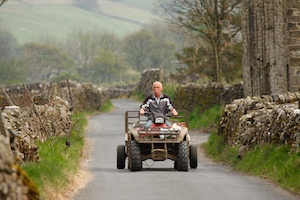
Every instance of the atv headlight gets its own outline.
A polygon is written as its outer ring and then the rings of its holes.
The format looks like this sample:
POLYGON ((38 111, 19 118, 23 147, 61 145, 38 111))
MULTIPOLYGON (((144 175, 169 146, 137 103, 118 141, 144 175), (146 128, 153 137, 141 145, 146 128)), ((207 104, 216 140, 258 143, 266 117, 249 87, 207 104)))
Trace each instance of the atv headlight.
POLYGON ((161 124, 165 123, 165 119, 162 117, 156 117, 154 123, 161 124))

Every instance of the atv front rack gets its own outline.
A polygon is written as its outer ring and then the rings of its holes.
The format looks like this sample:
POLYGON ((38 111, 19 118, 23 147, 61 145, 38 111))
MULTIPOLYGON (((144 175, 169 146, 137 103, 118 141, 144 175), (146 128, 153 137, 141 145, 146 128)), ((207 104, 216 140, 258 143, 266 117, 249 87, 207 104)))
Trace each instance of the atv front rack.
MULTIPOLYGON (((127 133, 130 127, 134 126, 143 128, 142 127, 146 124, 147 118, 148 120, 147 116, 141 115, 140 115, 139 111, 129 111, 125 112, 125 132, 127 133)), ((178 110, 178 116, 171 116, 168 120, 172 123, 181 123, 183 126, 188 128, 188 112, 185 110, 178 110)), ((171 132, 170 134, 172 134, 171 132)))
POLYGON ((141 135, 177 135, 181 132, 173 130, 169 128, 152 128, 147 130, 143 129, 138 130, 138 133, 141 135))

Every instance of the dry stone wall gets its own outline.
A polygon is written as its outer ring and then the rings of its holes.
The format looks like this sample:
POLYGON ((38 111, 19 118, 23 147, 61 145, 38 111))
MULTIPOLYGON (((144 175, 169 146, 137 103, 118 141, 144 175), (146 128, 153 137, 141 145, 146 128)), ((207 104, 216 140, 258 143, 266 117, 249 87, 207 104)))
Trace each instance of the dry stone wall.
POLYGON ((136 89, 137 92, 146 95, 144 96, 151 94, 152 90, 152 86, 153 82, 158 81, 162 82, 163 84, 163 75, 162 71, 158 68, 152 68, 154 69, 146 70, 142 73, 142 75, 140 81, 136 89))
POLYGON ((33 144, 37 139, 43 141, 50 137, 61 136, 67 135, 71 133, 72 127, 71 116, 74 110, 78 111, 81 110, 99 110, 102 104, 110 99, 105 89, 89 84, 79 84, 75 82, 63 82, 61 83, 37 84, 23 86, 9 87, 4 88, 0 97, 2 100, 0 105, 2 108, 2 118, 6 132, 4 135, 14 139, 13 146, 12 148, 18 160, 25 161, 38 161, 38 148, 33 144))
POLYGON ((136 88, 136 85, 131 84, 129 85, 120 85, 108 88, 106 91, 106 92, 110 99, 117 98, 128 98, 136 88))
POLYGON ((299 103, 300 95, 299 91, 294 93, 287 93, 279 95, 267 95, 260 97, 248 97, 234 100, 231 104, 226 105, 222 118, 220 122, 219 134, 223 135, 228 143, 233 146, 237 146, 241 149, 245 150, 256 145, 274 144, 279 145, 288 145, 291 147, 291 151, 295 152, 299 151, 300 137, 300 114, 299 103))
POLYGON ((39 195, 34 185, 26 174, 19 166, 20 162, 29 161, 35 162, 39 160, 38 148, 35 144, 36 139, 43 141, 50 137, 70 135, 72 128, 71 116, 74 110, 98 110, 104 102, 106 102, 109 98, 105 89, 89 84, 79 84, 75 82, 64 82, 62 83, 36 84, 2 88, 0 95, 0 182, 0 199, 25 200, 30 200, 39 199, 39 195))
POLYGON ((205 85, 193 84, 188 84, 177 87, 176 91, 174 95, 174 103, 176 108, 188 110, 190 112, 197 107, 201 108, 200 112, 202 112, 209 108, 213 106, 219 105, 224 106, 229 103, 230 103, 235 99, 243 97, 243 84, 233 84, 231 85, 227 84, 213 83, 205 85))
POLYGON ((18 164, 14 159, 14 157, 9 149, 10 145, 4 136, 0 134, 0 199, 21 200, 36 200, 41 199, 35 185, 30 179, 24 170, 21 169, 18 164))

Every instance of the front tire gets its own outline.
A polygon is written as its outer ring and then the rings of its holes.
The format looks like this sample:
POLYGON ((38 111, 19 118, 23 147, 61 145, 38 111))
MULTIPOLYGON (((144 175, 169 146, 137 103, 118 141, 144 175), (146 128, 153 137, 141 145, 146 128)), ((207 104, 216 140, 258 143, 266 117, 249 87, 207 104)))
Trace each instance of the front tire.
POLYGON ((130 170, 133 171, 140 171, 142 168, 141 153, 139 143, 135 141, 130 141, 130 152, 129 156, 130 156, 129 160, 130 170))
POLYGON ((188 171, 189 157, 189 147, 187 142, 185 141, 183 141, 179 143, 178 150, 178 171, 188 171))
POLYGON ((125 162, 126 156, 125 149, 125 145, 118 145, 117 148, 117 169, 124 169, 125 167, 125 162))

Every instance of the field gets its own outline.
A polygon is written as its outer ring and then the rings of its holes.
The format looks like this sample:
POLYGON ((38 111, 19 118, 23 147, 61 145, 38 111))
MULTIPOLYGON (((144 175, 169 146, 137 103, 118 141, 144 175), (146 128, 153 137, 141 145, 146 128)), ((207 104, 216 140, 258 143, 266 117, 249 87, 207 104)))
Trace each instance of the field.
POLYGON ((137 0, 123 0, 118 1, 108 0, 102 0, 98 1, 99 8, 95 11, 85 10, 73 5, 69 0, 58 0, 54 1, 48 0, 34 0, 28 1, 9 0, 0 7, 0 25, 10 30, 20 44, 33 40, 41 35, 39 34, 47 33, 63 40, 74 27, 81 27, 85 29, 95 29, 114 33, 121 37, 138 30, 145 24, 150 23, 156 16, 152 14, 154 0, 145 0, 141 1, 137 0))

